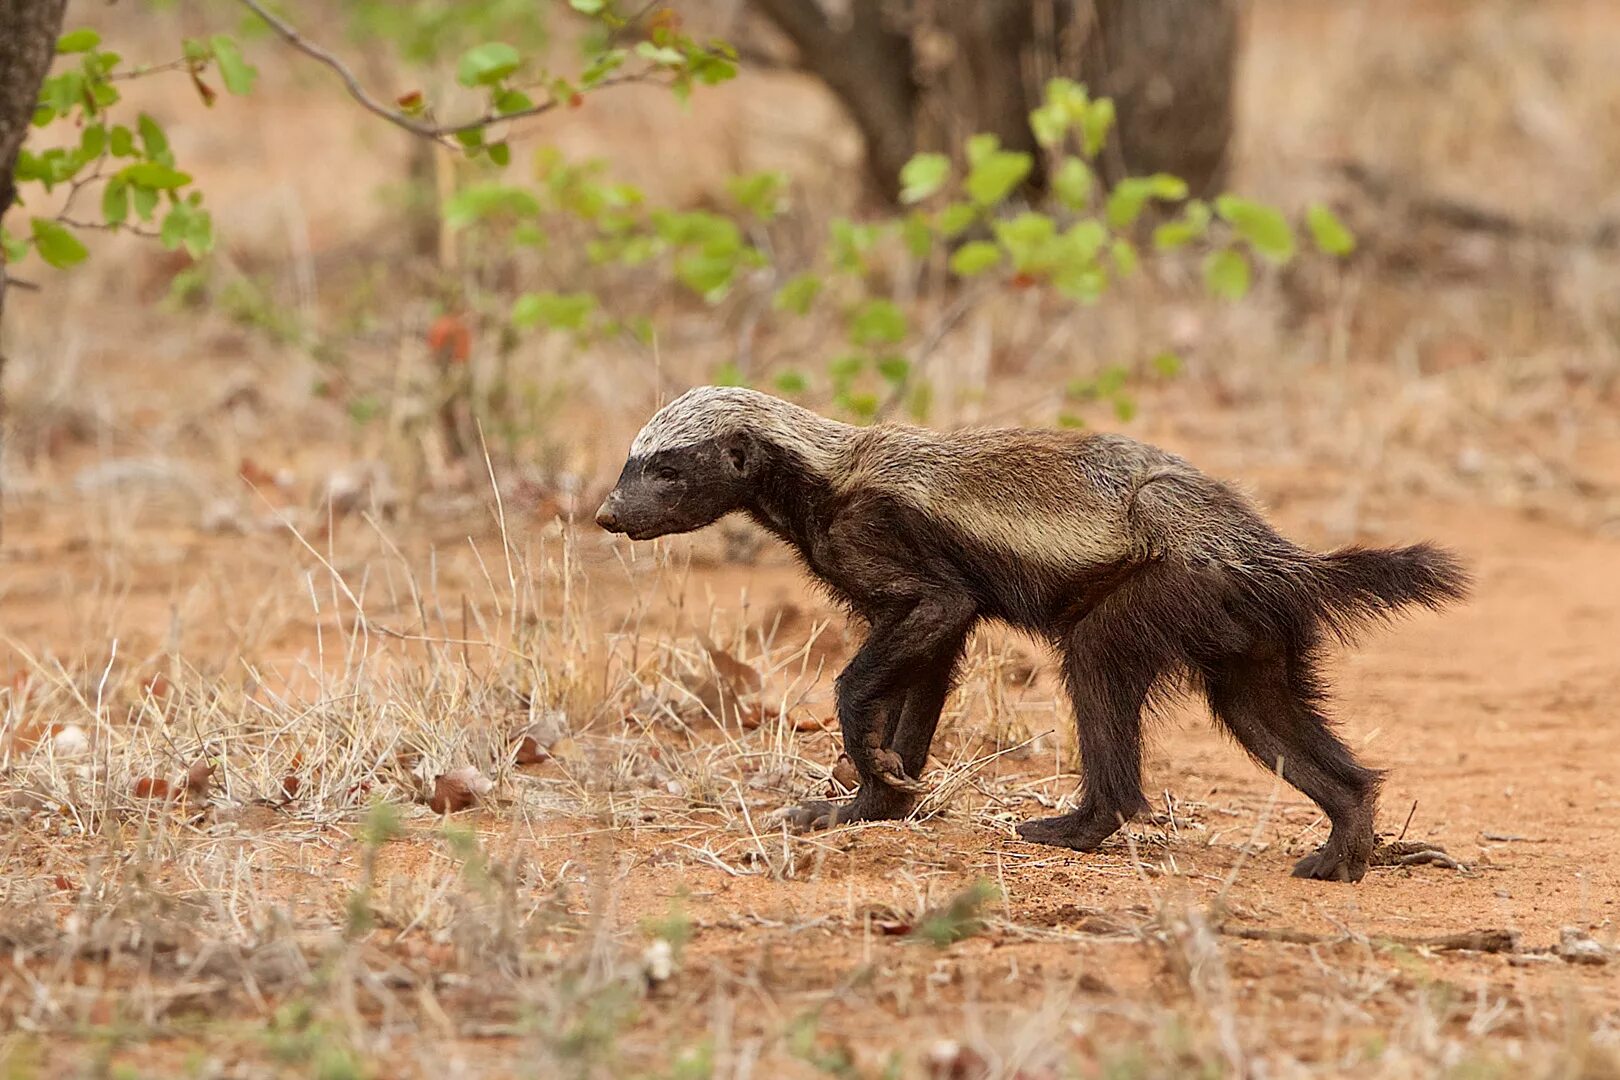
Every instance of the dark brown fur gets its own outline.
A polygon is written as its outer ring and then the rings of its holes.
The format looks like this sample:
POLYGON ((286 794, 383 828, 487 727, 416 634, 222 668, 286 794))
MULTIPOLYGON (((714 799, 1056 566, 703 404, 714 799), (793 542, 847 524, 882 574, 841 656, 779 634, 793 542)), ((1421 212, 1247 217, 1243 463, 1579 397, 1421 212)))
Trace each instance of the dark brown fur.
POLYGON ((967 432, 935 435, 910 429, 848 429, 797 411, 766 423, 738 421, 696 442, 633 456, 598 519, 608 528, 642 538, 695 528, 740 509, 794 548, 815 578, 868 623, 870 633, 837 681, 837 706, 846 748, 862 779, 853 801, 804 803, 789 814, 800 828, 909 814, 941 711, 971 629, 981 618, 997 619, 1046 639, 1058 655, 1078 720, 1083 783, 1080 804, 1066 815, 1026 822, 1017 831, 1027 840, 1090 852, 1148 806, 1141 790, 1142 717, 1156 694, 1183 685, 1202 692, 1218 721, 1260 764, 1275 770, 1320 805, 1333 824, 1329 840, 1294 868, 1299 876, 1355 882, 1368 868, 1380 774, 1360 764, 1324 718, 1323 641, 1414 604, 1433 608, 1465 595, 1467 575, 1450 555, 1429 545, 1313 554, 1280 537, 1241 495, 1170 455, 1118 437, 967 432), (997 543, 997 536, 1067 539, 1092 518, 1072 512, 1077 498, 1096 516, 1095 532, 1057 553, 997 543), (1050 521, 988 522, 1003 489, 1009 506, 1057 494, 1050 521), (995 490, 977 491, 958 463, 982 461, 984 446, 997 447, 995 490), (807 461, 804 440, 770 428, 783 423, 811 425, 838 457, 807 461), (909 481, 917 475, 947 477, 943 495, 909 481), (1071 551, 1113 550, 1104 561, 1082 560, 1071 551))

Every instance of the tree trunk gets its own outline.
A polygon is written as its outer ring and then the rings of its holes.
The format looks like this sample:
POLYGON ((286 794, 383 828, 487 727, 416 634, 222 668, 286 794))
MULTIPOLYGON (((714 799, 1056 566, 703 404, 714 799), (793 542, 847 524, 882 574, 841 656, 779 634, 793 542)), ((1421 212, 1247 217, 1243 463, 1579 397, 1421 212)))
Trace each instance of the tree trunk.
POLYGON ((914 152, 918 87, 913 76, 914 57, 911 37, 899 25, 900 7, 877 0, 849 0, 847 16, 834 20, 818 0, 753 0, 754 4, 792 41, 798 52, 800 65, 820 78, 841 101, 865 140, 869 179, 884 199, 895 202, 899 193, 898 173, 914 152))
POLYGON ((1235 126, 1235 76, 1240 47, 1240 14, 1237 0, 1090 0, 1077 5, 1095 19, 1082 47, 1079 74, 1094 95, 1113 98, 1117 112, 1116 134, 1101 156, 1103 179, 1111 184, 1126 176, 1168 172, 1186 181, 1194 195, 1211 196, 1223 190, 1230 169, 1230 148, 1235 126))
MULTIPOLYGON (((845 0, 843 18, 834 17, 835 0, 752 0, 753 4, 795 43, 801 65, 832 88, 866 139, 869 171, 880 193, 893 200, 900 166, 918 149, 957 149, 966 134, 992 132, 1011 150, 1036 150, 1027 115, 1040 101, 1046 79, 1067 74, 1115 102, 1119 122, 1099 164, 1104 182, 1162 171, 1185 178, 1195 195, 1215 194, 1225 182, 1234 123, 1234 83, 1239 50, 1239 0, 845 0)), ((1030 181, 1038 187, 1044 179, 1037 169, 1030 181)))
MULTIPOLYGON (((38 99, 39 89, 49 69, 63 20, 65 0, 0 0, 0 221, 15 200, 14 171, 19 149, 28 131, 38 99)), ((3 466, 6 415, 4 391, 5 358, 3 336, 0 332, 0 470, 3 466)), ((0 250, 0 329, 3 333, 7 279, 4 253, 0 250)))

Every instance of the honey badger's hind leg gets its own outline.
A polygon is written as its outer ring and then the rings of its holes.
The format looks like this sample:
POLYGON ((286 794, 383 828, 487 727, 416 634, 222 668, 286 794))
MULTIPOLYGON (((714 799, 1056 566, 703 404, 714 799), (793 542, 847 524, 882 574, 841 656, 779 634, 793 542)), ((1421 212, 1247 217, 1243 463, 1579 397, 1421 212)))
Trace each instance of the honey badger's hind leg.
POLYGON ((1324 694, 1310 646, 1262 649, 1222 661, 1205 673, 1206 691, 1215 716, 1259 763, 1275 771, 1281 763, 1281 776, 1317 803, 1331 820, 1331 833, 1326 843, 1296 864, 1292 873, 1298 877, 1346 882, 1358 882, 1365 874, 1374 844, 1374 818, 1381 774, 1358 763, 1350 749, 1333 732, 1318 707, 1324 694))
POLYGON ((1028 842, 1092 852, 1126 823, 1150 808, 1141 790, 1142 711, 1155 682, 1178 664, 1174 644, 1154 621, 1161 617, 1174 571, 1161 564, 1148 564, 1136 570, 1073 625, 1060 640, 1065 680, 1076 716, 1082 775, 1081 802, 1074 811, 1060 816, 1027 821, 1017 827, 1017 834, 1028 842))

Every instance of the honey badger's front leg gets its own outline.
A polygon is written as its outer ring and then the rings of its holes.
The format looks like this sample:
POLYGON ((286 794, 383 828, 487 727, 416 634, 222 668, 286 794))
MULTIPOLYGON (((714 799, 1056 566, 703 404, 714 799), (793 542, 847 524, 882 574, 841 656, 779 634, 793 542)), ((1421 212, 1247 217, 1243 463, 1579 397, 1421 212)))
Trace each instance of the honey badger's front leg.
POLYGON ((873 621, 870 635, 837 681, 838 713, 846 751, 861 778, 857 796, 847 803, 812 801, 790 810, 786 818, 797 828, 822 828, 853 821, 898 818, 910 812, 923 785, 917 783, 947 690, 951 671, 977 611, 967 598, 940 593, 895 609, 873 621))

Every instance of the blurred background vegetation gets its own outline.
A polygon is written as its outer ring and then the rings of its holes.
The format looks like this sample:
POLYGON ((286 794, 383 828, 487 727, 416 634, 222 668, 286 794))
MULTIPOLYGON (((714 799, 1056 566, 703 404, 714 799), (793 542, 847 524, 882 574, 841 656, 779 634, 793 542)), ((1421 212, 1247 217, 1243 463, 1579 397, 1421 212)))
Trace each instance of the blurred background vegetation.
MULTIPOLYGON (((1028 2, 750 0, 352 3, 277 7, 272 29, 257 4, 66 5, 56 59, 16 152, 17 204, 6 212, 7 489, 27 491, 62 453, 161 448, 297 477, 319 495, 338 472, 386 478, 391 508, 421 507, 479 480, 483 450, 540 505, 570 517, 601 483, 626 425, 692 381, 748 382, 855 420, 1198 426, 1183 407, 1142 414, 1145 402, 1192 398, 1234 412, 1289 452, 1371 464, 1391 438, 1421 444, 1426 464, 1373 471, 1367 484, 1464 489, 1611 521, 1612 500, 1561 418, 1614 405, 1617 75, 1606 58, 1614 23, 1600 3, 1455 2, 1326 4, 1223 0, 1028 2), (223 424, 147 399, 177 384, 229 406, 223 424), (300 464, 317 445, 338 465, 300 464)), ((7 4, 10 49, 61 4, 7 4)))

